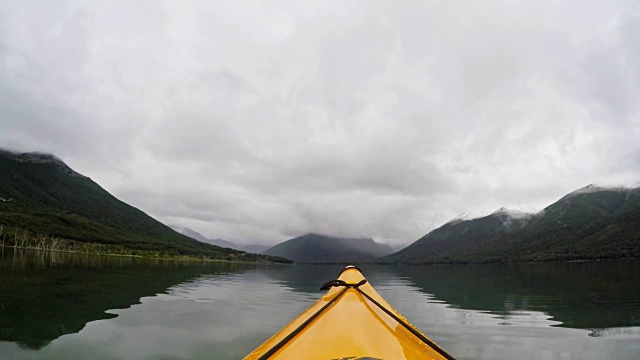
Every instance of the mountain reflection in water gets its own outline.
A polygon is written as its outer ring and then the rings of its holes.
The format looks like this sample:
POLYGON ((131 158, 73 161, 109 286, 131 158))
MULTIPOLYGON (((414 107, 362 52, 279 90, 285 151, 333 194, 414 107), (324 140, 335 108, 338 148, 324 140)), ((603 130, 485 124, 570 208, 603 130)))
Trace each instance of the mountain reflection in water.
POLYGON ((241 267, 237 264, 221 263, 188 262, 144 259, 131 257, 86 255, 76 253, 33 251, 5 248, 0 263, 0 341, 16 342, 21 347, 39 349, 60 336, 79 332, 90 321, 113 318, 118 316, 105 311, 113 309, 124 309, 139 303, 141 298, 166 292, 171 286, 195 280, 202 272, 216 274, 240 271, 241 267))
MULTIPOLYGON (((248 264, 185 262, 16 250, 12 248, 0 248, 0 358, 29 360, 81 358, 100 359, 240 359, 293 319, 321 295, 320 285, 337 277, 343 265, 296 265, 259 266, 248 264)), ((386 300, 425 333, 459 359, 559 358, 568 354, 571 358, 614 359, 640 358, 640 261, 613 261, 609 262, 526 264, 495 266, 393 266, 359 265, 367 279, 386 300)))
POLYGON ((600 328, 634 326, 640 326, 640 262, 632 260, 613 261, 523 264, 503 265, 491 265, 408 267, 392 267, 395 274, 415 284, 418 288, 453 307, 503 314, 521 311, 538 311, 548 314, 563 327, 578 328, 600 328))

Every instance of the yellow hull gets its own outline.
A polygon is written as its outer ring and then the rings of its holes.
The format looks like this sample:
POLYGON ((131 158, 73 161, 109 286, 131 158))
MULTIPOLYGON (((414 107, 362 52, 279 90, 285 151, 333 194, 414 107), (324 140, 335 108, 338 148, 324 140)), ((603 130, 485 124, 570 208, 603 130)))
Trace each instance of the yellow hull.
POLYGON ((357 268, 349 266, 340 275, 337 282, 313 305, 254 351, 245 357, 245 360, 292 360, 309 359, 328 360, 359 359, 363 360, 440 359, 454 359, 421 333, 384 300, 365 279, 357 268))

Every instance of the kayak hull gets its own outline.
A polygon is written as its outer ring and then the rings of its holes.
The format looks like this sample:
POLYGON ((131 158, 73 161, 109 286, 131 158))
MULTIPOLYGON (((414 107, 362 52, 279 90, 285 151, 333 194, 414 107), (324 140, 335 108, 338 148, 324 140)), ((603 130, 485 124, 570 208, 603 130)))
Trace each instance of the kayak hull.
POLYGON ((244 360, 271 359, 279 360, 296 359, 317 359, 322 360, 341 359, 453 359, 449 355, 421 333, 385 301, 365 279, 359 270, 351 266, 344 269, 338 279, 349 286, 334 286, 314 304, 281 330, 250 354, 244 360))

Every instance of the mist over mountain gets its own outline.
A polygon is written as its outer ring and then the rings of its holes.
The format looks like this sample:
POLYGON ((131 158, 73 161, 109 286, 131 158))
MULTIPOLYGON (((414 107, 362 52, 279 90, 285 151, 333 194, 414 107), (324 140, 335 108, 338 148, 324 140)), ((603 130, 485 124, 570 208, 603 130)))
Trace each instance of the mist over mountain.
POLYGON ((391 246, 378 243, 371 239, 365 238, 344 238, 332 237, 320 234, 311 233, 288 240, 274 246, 264 251, 262 254, 285 257, 297 263, 354 263, 358 262, 369 261, 392 252, 391 246))
POLYGON ((640 257, 640 188, 608 187, 590 185, 568 194, 535 215, 501 209, 487 216, 473 219, 457 218, 430 232, 403 250, 381 258, 377 261, 388 263, 461 263, 478 262, 483 263, 519 261, 546 261, 640 257))

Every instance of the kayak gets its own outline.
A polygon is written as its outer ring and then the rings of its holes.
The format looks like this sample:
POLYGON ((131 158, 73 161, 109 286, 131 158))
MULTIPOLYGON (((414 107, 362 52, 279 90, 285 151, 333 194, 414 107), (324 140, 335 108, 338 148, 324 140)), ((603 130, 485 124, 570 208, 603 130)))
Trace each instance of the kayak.
POLYGON ((291 359, 348 360, 455 359, 423 334, 387 303, 366 280, 357 267, 347 266, 340 274, 338 279, 327 282, 320 288, 329 290, 314 304, 255 350, 243 359, 248 360, 286 360, 291 359))

